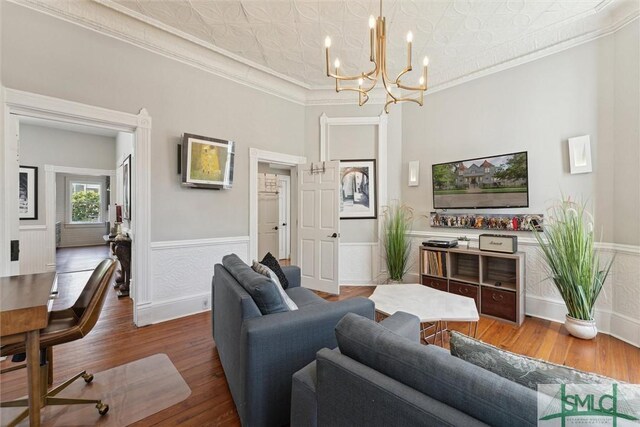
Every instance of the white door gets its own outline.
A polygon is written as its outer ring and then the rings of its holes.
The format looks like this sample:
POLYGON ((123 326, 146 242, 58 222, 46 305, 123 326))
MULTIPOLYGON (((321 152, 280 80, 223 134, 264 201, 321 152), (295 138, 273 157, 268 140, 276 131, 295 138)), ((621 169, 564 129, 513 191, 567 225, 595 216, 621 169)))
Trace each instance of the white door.
POLYGON ((269 252, 273 253, 274 257, 278 257, 279 241, 279 231, 278 195, 274 193, 260 193, 258 199, 258 260, 260 260, 269 252))
POLYGON ((291 180, 290 176, 282 175, 277 176, 278 181, 279 201, 278 199, 279 211, 279 223, 278 227, 279 237, 279 259, 290 259, 290 184, 291 180))
MULTIPOLYGON (((311 173, 311 164, 298 166, 298 186, 299 190, 298 209, 298 262, 301 269, 302 285, 309 288, 339 295, 339 232, 339 161, 324 162, 324 172, 311 173)), ((316 163, 313 168, 322 168, 322 163, 316 163)))
POLYGON ((5 142, 5 152, 6 156, 4 166, 5 167, 3 180, 6 184, 3 184, 5 193, 3 207, 6 219, 6 223, 1 225, 4 229, 3 235, 6 236, 6 241, 0 243, 5 246, 3 259, 0 262, 0 276, 15 275, 19 274, 19 260, 15 256, 15 251, 18 247, 19 243, 19 200, 20 196, 19 187, 19 120, 17 116, 9 114, 9 118, 6 124, 8 137, 5 142))

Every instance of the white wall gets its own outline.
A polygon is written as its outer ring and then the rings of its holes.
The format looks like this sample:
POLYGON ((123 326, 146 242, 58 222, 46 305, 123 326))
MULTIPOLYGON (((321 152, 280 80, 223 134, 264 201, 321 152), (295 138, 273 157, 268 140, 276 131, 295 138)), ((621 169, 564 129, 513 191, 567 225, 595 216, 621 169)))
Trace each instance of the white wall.
MULTIPOLYGON (((433 210, 431 164, 520 151, 528 151, 529 175, 529 209, 501 210, 499 212, 544 213, 551 202, 564 194, 588 200, 595 208, 596 217, 607 241, 613 237, 613 224, 609 219, 613 214, 613 112, 614 100, 612 64, 614 50, 612 37, 606 37, 517 67, 426 96, 424 108, 406 104, 403 111, 403 177, 410 160, 420 160, 420 185, 416 187, 403 187, 403 200, 424 214, 433 210), (585 134, 591 135, 593 170, 591 174, 569 175, 567 138, 585 134)), ((418 229, 428 229, 428 223, 424 220, 418 229)))
POLYGON ((613 221, 615 225, 613 242, 624 244, 640 245, 640 85, 640 21, 636 20, 619 31, 614 35, 615 47, 614 63, 614 136, 615 140, 614 157, 614 212, 613 221))

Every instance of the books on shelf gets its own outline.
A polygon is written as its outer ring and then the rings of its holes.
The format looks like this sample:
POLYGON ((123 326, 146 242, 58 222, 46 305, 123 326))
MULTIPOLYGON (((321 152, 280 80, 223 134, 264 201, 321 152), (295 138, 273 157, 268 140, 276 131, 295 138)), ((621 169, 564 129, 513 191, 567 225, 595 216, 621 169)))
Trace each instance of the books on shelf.
POLYGON ((442 251, 432 251, 424 250, 423 253, 423 270, 422 274, 432 275, 436 276, 445 277, 447 276, 446 259, 446 252, 442 251))

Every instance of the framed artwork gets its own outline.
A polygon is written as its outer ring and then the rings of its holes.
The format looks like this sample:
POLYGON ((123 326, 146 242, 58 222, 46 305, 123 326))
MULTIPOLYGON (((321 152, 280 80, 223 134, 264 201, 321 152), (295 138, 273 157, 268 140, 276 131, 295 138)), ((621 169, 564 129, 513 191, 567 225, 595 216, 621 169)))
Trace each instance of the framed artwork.
POLYGON ((122 214, 122 218, 127 220, 131 220, 131 154, 123 162, 122 166, 123 180, 123 197, 122 214))
POLYGON ((182 144, 181 164, 182 184, 189 187, 211 189, 227 189, 232 188, 234 167, 234 142, 226 140, 184 133, 182 144))
POLYGON ((19 220, 36 220, 38 217, 38 168, 31 166, 19 166, 19 220))
POLYGON ((340 219, 373 219, 377 218, 376 181, 376 162, 373 158, 368 160, 350 160, 340 161, 340 219))

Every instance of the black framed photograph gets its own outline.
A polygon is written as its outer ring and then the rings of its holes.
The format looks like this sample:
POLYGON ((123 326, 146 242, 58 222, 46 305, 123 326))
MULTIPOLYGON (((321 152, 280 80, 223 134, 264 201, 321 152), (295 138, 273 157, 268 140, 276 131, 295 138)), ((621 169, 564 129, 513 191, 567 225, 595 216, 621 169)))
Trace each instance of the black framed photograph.
POLYGON ((235 157, 233 141, 185 133, 183 136, 182 145, 181 163, 182 185, 187 187, 219 190, 231 188, 233 183, 234 163, 235 157))
POLYGON ((376 162, 373 158, 363 160, 340 160, 340 219, 373 219, 377 218, 376 183, 376 162))
POLYGON ((38 168, 31 166, 19 166, 19 220, 36 220, 38 217, 38 168))
POLYGON ((123 162, 122 166, 123 178, 123 200, 122 215, 123 219, 131 220, 131 154, 123 162))

